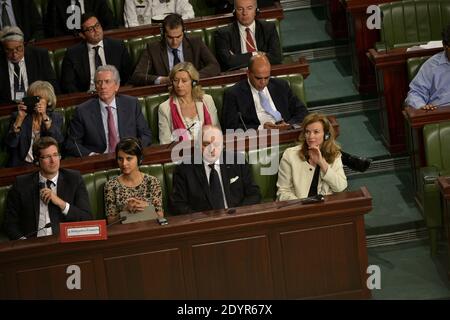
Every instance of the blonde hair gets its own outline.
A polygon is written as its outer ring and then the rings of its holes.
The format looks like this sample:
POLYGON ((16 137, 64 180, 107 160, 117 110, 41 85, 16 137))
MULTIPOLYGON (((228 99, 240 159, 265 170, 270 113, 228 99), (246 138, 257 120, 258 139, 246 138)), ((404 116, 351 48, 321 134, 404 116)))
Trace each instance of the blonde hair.
POLYGON ((56 107, 57 98, 56 97, 52 84, 46 81, 43 81, 39 80, 34 82, 28 87, 27 94, 29 96, 38 96, 47 100, 48 106, 52 109, 56 107))
POLYGON ((176 96, 175 90, 172 84, 174 79, 177 72, 184 71, 188 73, 192 82, 192 92, 191 94, 193 99, 197 101, 201 101, 203 97, 204 93, 202 87, 198 84, 199 80, 199 73, 191 62, 181 62, 174 66, 171 71, 169 75, 170 86, 169 87, 169 94, 172 96, 176 96), (197 83, 194 85, 194 81, 197 83))
POLYGON ((299 137, 299 140, 301 147, 299 154, 301 160, 307 161, 308 151, 308 146, 306 140, 306 127, 311 124, 317 122, 321 122, 323 127, 324 133, 324 140, 322 144, 320 149, 322 156, 329 164, 333 163, 335 159, 339 156, 341 150, 335 139, 335 133, 333 128, 329 121, 325 115, 321 113, 311 113, 304 118, 302 125, 303 129, 299 137), (329 138, 325 140, 325 135, 329 134, 329 138))

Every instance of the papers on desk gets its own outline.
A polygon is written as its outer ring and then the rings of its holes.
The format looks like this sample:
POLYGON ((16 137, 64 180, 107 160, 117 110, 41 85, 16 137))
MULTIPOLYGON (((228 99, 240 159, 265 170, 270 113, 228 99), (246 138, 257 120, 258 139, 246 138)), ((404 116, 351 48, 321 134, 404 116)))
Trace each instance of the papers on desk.
POLYGON ((153 220, 151 219, 155 219, 158 217, 154 207, 153 205, 149 205, 149 206, 144 209, 144 210, 140 212, 132 213, 125 211, 120 212, 120 217, 126 217, 126 219, 121 223, 124 224, 133 223, 135 222, 153 220))
POLYGON ((434 41, 430 41, 426 44, 418 45, 420 46, 415 46, 407 48, 407 52, 412 51, 424 49, 430 49, 439 48, 443 48, 442 40, 438 40, 434 41))

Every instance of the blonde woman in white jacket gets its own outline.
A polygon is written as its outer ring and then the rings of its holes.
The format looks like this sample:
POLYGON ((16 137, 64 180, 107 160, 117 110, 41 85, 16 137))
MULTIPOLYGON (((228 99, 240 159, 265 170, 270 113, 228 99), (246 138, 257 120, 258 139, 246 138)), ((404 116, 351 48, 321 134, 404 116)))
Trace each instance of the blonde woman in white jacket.
POLYGON ((285 151, 280 162, 277 185, 278 189, 276 198, 280 201, 305 198, 319 194, 325 195, 343 191, 347 188, 347 180, 343 168, 340 149, 335 140, 335 134, 333 128, 325 115, 317 113, 312 113, 305 117, 302 126, 303 130, 299 138, 300 144, 285 151))

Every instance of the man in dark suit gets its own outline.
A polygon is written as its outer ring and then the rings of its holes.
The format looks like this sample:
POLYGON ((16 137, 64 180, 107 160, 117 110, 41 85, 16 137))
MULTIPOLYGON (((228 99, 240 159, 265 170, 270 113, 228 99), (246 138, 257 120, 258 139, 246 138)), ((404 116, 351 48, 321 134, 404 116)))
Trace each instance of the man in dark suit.
MULTIPOLYGON (((264 129, 270 129, 287 130, 291 128, 293 124, 299 124, 309 112, 305 106, 292 91, 286 81, 281 79, 270 78, 271 66, 267 56, 263 53, 258 53, 251 57, 248 67, 248 78, 237 83, 232 87, 225 90, 223 99, 222 122, 222 128, 224 132, 228 129, 253 129, 257 130, 264 129)), ((353 156, 345 152, 342 152, 342 160, 345 165, 354 170, 362 172, 366 171, 370 165, 372 160, 366 158, 353 156)))
POLYGON ((119 140, 126 137, 134 137, 140 139, 143 146, 147 146, 151 144, 151 132, 143 115, 137 98, 123 95, 116 95, 120 85, 120 78, 117 70, 114 66, 106 65, 98 68, 95 75, 95 83, 99 98, 93 98, 77 106, 73 117, 70 122, 70 126, 66 143, 66 151, 68 155, 79 157, 87 155, 115 152, 115 147, 119 140))
POLYGON ((50 82, 54 88, 55 93, 59 93, 59 86, 57 82, 55 73, 51 65, 47 49, 28 46, 24 46, 24 37, 22 31, 17 27, 5 27, 1 32, 0 37, 0 41, 2 45, 2 49, 0 52, 0 102, 5 103, 9 103, 15 100, 21 100, 30 85, 37 80, 41 80, 50 82))
POLYGON ((219 128, 212 126, 203 126, 202 146, 201 151, 197 150, 201 155, 197 157, 190 158, 190 163, 182 163, 175 168, 173 179, 173 191, 170 197, 172 214, 182 214, 200 211, 229 208, 260 203, 261 197, 259 188, 253 181, 251 171, 244 158, 234 154, 228 155, 223 151, 223 137, 219 128))
MULTIPOLYGON (((234 6, 233 4, 234 0, 206 0, 206 3, 211 7, 215 7, 215 14, 218 14, 229 13, 233 11, 234 6)), ((274 4, 274 0, 257 0, 258 9, 259 8, 273 6, 274 4)))
POLYGON ((77 28, 70 30, 66 24, 72 22, 72 15, 78 13, 82 14, 91 13, 98 18, 102 27, 106 30, 117 28, 117 24, 115 20, 112 12, 108 5, 106 0, 49 0, 47 6, 47 13, 45 21, 45 32, 48 37, 54 37, 66 35, 75 35, 80 31, 77 28), (72 4, 77 7, 79 8, 74 8, 72 4))
POLYGON ((127 82, 132 70, 132 66, 131 59, 123 41, 103 37, 103 31, 102 26, 95 16, 91 14, 86 14, 82 16, 82 30, 80 34, 84 41, 68 49, 62 62, 61 83, 63 92, 69 93, 87 91, 93 91, 95 87, 93 79, 96 68, 100 65, 113 65, 118 69, 123 85, 127 82))
POLYGON ((215 46, 216 54, 223 71, 247 67, 250 57, 258 51, 266 53, 271 64, 278 64, 282 63, 282 58, 280 40, 274 23, 261 20, 254 20, 257 13, 257 5, 256 0, 236 0, 234 12, 237 21, 223 28, 219 28, 215 33, 215 46))
POLYGON ((191 62, 199 72, 201 78, 214 76, 220 74, 220 67, 216 59, 209 49, 199 37, 189 37, 184 34, 184 24, 181 16, 177 14, 170 14, 164 19, 162 27, 162 38, 160 42, 151 42, 147 44, 146 50, 143 51, 142 55, 130 80, 130 83, 136 85, 143 85, 167 83, 170 80, 168 76, 173 66, 180 62, 191 62))
POLYGON ((88 194, 83 179, 78 171, 66 169, 60 169, 60 155, 57 142, 51 137, 42 137, 33 143, 33 155, 40 171, 29 174, 18 176, 7 196, 4 229, 10 239, 21 239, 31 237, 51 235, 59 233, 59 222, 88 220, 92 219, 88 194))
POLYGON ((0 8, 0 29, 3 29, 8 26, 18 26, 23 32, 25 41, 28 42, 43 38, 44 36, 44 30, 42 22, 42 18, 39 13, 36 6, 35 1, 27 0, 1 0, 0 3, 5 2, 6 13, 4 14, 2 10, 3 4, 0 8))
POLYGON ((285 80, 270 77, 271 71, 271 65, 266 55, 259 53, 251 58, 249 63, 247 72, 248 78, 238 82, 232 87, 225 90, 224 94, 222 118, 223 129, 236 129, 240 128, 245 129, 287 129, 293 124, 297 124, 302 122, 308 111, 304 104, 294 94, 285 80))

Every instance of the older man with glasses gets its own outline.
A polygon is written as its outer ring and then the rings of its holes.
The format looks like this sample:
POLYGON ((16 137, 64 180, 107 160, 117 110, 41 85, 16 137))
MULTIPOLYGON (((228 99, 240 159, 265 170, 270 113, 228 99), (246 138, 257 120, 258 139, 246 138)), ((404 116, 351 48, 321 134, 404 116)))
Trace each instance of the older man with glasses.
POLYGON ((35 164, 39 167, 39 171, 17 177, 7 196, 7 201, 4 226, 5 232, 11 240, 51 235, 59 233, 59 222, 88 220, 92 219, 88 193, 82 177, 78 171, 60 168, 60 155, 57 141, 51 137, 42 137, 34 142, 33 149, 35 164))
POLYGON ((87 13, 82 16, 81 21, 81 31, 80 36, 84 41, 68 49, 63 60, 62 66, 61 79, 62 90, 67 93, 78 92, 95 91, 94 77, 95 71, 99 66, 106 65, 114 65, 119 70, 122 85, 126 83, 132 71, 132 64, 131 59, 123 41, 109 38, 104 38, 102 25, 94 14, 87 13))
POLYGON ((51 65, 47 49, 29 46, 24 44, 24 35, 20 28, 10 26, 3 28, 0 32, 0 40, 2 47, 0 54, 0 102, 7 103, 20 100, 24 97, 29 85, 37 80, 41 80, 50 82, 58 94, 59 92, 59 87, 57 82, 55 73, 51 65))

